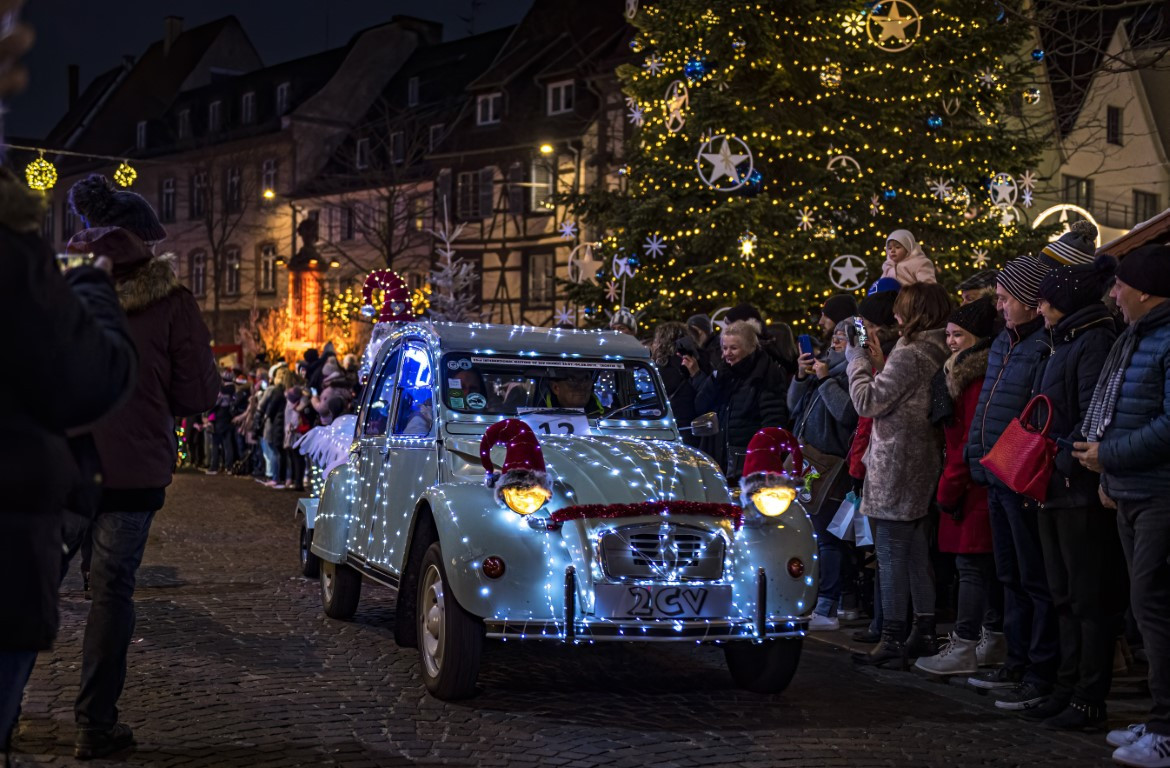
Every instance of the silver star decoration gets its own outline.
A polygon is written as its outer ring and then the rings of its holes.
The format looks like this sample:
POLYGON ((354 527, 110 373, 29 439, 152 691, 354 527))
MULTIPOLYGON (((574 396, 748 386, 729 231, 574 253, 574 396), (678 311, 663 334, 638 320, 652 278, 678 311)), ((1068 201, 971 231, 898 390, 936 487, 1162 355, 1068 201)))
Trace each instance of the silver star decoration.
POLYGON ((976 249, 974 252, 974 266, 980 269, 986 268, 988 261, 988 255, 986 249, 976 249))
POLYGON ((740 184, 742 181, 737 169, 738 165, 749 157, 745 154, 733 154, 728 141, 725 136, 721 147, 717 153, 701 153, 702 157, 713 165, 714 172, 708 180, 709 184, 713 186, 715 182, 724 176, 728 177, 734 184, 740 184))
POLYGON ((1032 190, 1036 183, 1036 177, 1033 171, 1028 170, 1024 172, 1018 179, 1018 185, 1025 190, 1032 190))
POLYGON ((612 302, 618 300, 619 287, 616 281, 612 280, 607 283, 606 292, 607 299, 612 302))
POLYGON ((628 116, 628 121, 635 126, 640 127, 644 124, 645 115, 641 107, 635 104, 630 109, 628 116))
POLYGON ((577 234, 577 226, 574 222, 566 221, 559 226, 560 235, 564 239, 570 240, 575 238, 577 234))
POLYGON ((813 224, 813 212, 806 207, 803 207, 800 212, 799 229, 807 231, 811 229, 813 224))
POLYGON ((945 200, 951 196, 952 192, 952 181, 947 179, 940 177, 928 183, 933 194, 940 200, 945 200))
POLYGON ((864 284, 867 270, 864 261, 855 255, 847 254, 834 259, 830 267, 830 281, 841 290, 855 290, 864 284))
POLYGON ((646 254, 652 257, 656 257, 661 256, 665 249, 665 243, 658 234, 654 234, 647 237, 643 247, 646 254))
POLYGON ((876 217, 881 209, 880 201, 879 196, 875 194, 871 196, 871 200, 870 211, 871 217, 876 217))
POLYGON ((643 64, 643 68, 647 70, 650 75, 657 76, 663 68, 664 64, 662 60, 656 54, 652 54, 643 64))
POLYGON ((594 251, 595 243, 584 243, 574 248, 570 254, 568 268, 570 280, 576 283, 583 283, 594 278, 599 269, 604 265, 604 260, 595 258, 594 251))
POLYGON ((556 311, 554 315, 555 324, 560 325, 566 325, 575 326, 575 318, 573 313, 567 305, 561 309, 556 311))

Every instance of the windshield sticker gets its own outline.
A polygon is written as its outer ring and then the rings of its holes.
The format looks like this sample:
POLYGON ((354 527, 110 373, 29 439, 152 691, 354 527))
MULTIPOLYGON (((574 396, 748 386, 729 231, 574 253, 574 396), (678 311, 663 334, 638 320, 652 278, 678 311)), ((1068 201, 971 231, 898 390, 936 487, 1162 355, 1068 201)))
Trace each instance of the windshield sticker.
POLYGON ((485 396, 479 393, 470 393, 466 399, 468 407, 477 410, 481 410, 485 408, 487 404, 487 401, 485 396))
POLYGON ((462 380, 455 378, 449 378, 448 381, 448 385, 447 385, 450 390, 462 390, 462 380))
POLYGON ((464 408, 464 398, 460 396, 452 395, 449 398, 450 407, 460 409, 464 408))
POLYGON ((481 365, 515 365, 527 367, 564 368, 595 370, 625 370, 625 366, 620 363, 580 360, 569 360, 534 358, 527 359, 521 358, 483 357, 476 356, 471 358, 470 364, 481 365))
POLYGON ((447 365, 448 369, 453 371, 462 370, 470 370, 472 367, 472 362, 465 358, 464 359, 454 360, 448 360, 447 365))

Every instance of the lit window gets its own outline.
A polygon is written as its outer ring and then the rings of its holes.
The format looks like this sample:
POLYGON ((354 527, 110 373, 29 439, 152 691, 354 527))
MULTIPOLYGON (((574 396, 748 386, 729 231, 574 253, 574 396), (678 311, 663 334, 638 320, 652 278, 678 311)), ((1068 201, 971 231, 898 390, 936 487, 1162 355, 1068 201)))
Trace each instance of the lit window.
POLYGON ((548 85, 547 92, 547 115, 554 115, 568 113, 573 110, 574 102, 574 81, 563 81, 548 85))
POLYGON ((555 191, 555 173, 551 164, 552 160, 535 160, 532 166, 531 209, 533 213, 550 213, 554 212, 553 196, 555 191))
POLYGON ((495 124, 501 122, 503 97, 502 93, 496 92, 496 93, 480 95, 477 99, 477 124, 482 125, 495 124))

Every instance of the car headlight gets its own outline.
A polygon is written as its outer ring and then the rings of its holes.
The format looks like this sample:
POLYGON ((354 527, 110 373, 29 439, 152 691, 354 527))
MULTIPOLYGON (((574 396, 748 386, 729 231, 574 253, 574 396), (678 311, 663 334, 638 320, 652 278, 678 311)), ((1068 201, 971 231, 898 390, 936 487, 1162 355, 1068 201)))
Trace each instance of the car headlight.
POLYGON ((525 487, 514 486, 501 488, 501 493, 507 506, 515 512, 521 515, 529 515, 540 509, 551 497, 549 491, 539 486, 531 486, 525 487))
POLYGON ((759 512, 768 517, 777 517, 784 513, 795 499, 796 495, 796 489, 788 486, 772 486, 759 489, 751 495, 751 500, 759 512))

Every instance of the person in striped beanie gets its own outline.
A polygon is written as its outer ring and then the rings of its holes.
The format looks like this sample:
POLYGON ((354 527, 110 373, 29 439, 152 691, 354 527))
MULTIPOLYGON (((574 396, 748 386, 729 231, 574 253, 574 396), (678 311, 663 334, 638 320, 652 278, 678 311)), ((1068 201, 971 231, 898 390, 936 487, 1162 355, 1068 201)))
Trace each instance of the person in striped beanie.
POLYGON ((1041 249, 1040 261, 1054 267, 1094 263, 1098 230, 1092 223, 1082 220, 1073 223, 1068 230, 1056 240, 1049 243, 1041 249))

